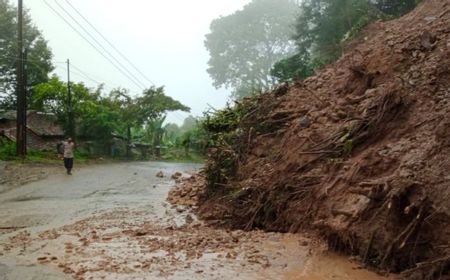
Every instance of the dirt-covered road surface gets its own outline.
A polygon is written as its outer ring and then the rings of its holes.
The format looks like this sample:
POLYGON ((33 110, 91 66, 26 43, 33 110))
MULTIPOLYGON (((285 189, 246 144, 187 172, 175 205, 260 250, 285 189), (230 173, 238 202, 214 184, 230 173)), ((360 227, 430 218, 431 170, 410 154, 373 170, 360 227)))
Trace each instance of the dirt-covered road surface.
MULTIPOLYGON (((148 163, 122 163, 90 166, 75 170, 73 177, 66 175, 62 170, 52 167, 52 173, 47 178, 18 187, 11 188, 0 194, 0 279, 42 280, 63 279, 311 279, 386 279, 360 267, 346 258, 327 253, 320 244, 304 236, 275 233, 232 231, 211 228, 200 223, 189 210, 166 203, 167 193, 174 183, 169 176, 178 171, 187 174, 198 169, 199 165, 186 164, 148 163), (155 175, 161 171, 165 175, 161 178, 155 175)), ((17 171, 26 174, 26 169, 17 171)))

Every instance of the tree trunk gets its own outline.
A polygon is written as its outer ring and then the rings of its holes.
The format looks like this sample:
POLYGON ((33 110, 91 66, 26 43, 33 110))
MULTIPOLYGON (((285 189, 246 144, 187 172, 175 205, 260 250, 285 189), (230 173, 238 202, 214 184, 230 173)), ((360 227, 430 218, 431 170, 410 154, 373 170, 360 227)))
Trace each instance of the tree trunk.
POLYGON ((160 131, 157 130, 155 133, 154 142, 154 152, 156 157, 159 158, 160 158, 161 153, 160 151, 161 139, 161 135, 160 131))
POLYGON ((129 158, 131 157, 131 126, 129 125, 127 125, 127 142, 126 153, 126 157, 129 158))

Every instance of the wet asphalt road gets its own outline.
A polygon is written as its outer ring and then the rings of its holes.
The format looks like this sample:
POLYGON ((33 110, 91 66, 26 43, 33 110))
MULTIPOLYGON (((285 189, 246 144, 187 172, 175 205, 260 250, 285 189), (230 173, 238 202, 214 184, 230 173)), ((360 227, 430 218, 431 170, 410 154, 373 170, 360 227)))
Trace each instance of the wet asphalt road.
POLYGON ((386 279, 360 268, 345 258, 330 254, 315 254, 317 244, 307 238, 298 235, 260 232, 230 232, 201 225, 189 211, 169 205, 165 200, 170 187, 175 183, 169 177, 176 172, 189 173, 199 169, 202 165, 153 162, 132 162, 89 166, 75 169, 72 176, 66 175, 63 169, 43 180, 15 188, 0 195, 0 280, 117 279, 283 279, 315 280, 364 279, 372 280, 386 279), (155 175, 161 170, 165 176, 161 179, 155 175), (188 216, 194 223, 186 226, 188 216))
MULTIPOLYGON (((32 234, 59 227, 103 211, 120 208, 133 208, 151 206, 160 206, 165 200, 168 189, 174 184, 170 177, 176 171, 186 172, 192 172, 199 169, 202 165, 194 164, 179 164, 155 162, 133 162, 116 164, 96 165, 75 169, 72 176, 65 174, 63 169, 58 173, 53 174, 47 179, 22 186, 0 195, 0 234, 0 242, 8 243, 8 238, 18 233, 8 228, 25 229, 32 234), (166 177, 162 178, 155 177, 161 170, 166 177)), ((66 279, 65 275, 58 271, 38 264, 33 264, 34 260, 27 259, 26 254, 14 259, 0 251, 0 279, 34 279, 66 279)), ((155 217, 164 215, 164 210, 155 210, 155 217)))

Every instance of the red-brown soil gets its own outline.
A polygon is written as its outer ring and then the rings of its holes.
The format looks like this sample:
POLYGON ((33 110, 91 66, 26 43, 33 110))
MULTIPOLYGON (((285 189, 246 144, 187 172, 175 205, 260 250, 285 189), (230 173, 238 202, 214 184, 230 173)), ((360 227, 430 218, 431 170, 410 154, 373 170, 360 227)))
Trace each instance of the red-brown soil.
MULTIPOLYGON (((250 112, 241 123, 243 134, 232 146, 238 162, 237 174, 225 185, 216 186, 215 191, 204 196, 199 211, 225 220, 233 227, 246 229, 259 228, 271 231, 294 232, 309 230, 317 231, 328 241, 331 248, 360 256, 362 261, 372 266, 395 272, 401 272, 409 279, 448 279, 450 264, 450 24, 450 2, 446 0, 426 0, 406 16, 396 20, 372 24, 361 37, 337 62, 325 68, 316 75, 289 87, 286 92, 280 91, 264 94, 259 98, 257 110, 250 112)), ((217 161, 225 147, 218 147, 210 157, 217 161)))

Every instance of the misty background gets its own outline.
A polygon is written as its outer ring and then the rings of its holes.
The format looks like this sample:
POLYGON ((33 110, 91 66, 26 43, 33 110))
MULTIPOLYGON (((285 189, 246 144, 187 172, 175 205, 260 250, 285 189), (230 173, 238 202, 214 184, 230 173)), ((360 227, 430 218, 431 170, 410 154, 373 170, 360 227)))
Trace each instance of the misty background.
MULTIPOLYGON (((250 0, 201 0, 189 1, 169 0, 153 1, 132 0, 128 1, 86 0, 78 0, 69 2, 84 16, 156 86, 165 86, 166 94, 190 107, 192 116, 200 116, 209 104, 215 108, 222 108, 228 99, 229 91, 223 89, 218 90, 213 87, 211 79, 206 71, 209 56, 204 44, 205 36, 209 31, 211 22, 216 18, 230 14, 246 5, 250 0)), ((52 10, 49 5, 55 9, 84 34, 84 33, 62 9, 59 4, 65 9, 94 35, 96 35, 77 13, 64 1, 47 0, 48 6, 43 0, 25 0, 24 4, 36 26, 41 30, 54 55, 55 73, 65 81, 67 75, 65 62, 68 58, 74 66, 71 73, 73 81, 82 81, 90 87, 97 87, 99 82, 105 84, 105 90, 108 91, 119 86, 130 90, 132 94, 139 94, 143 91, 116 69, 52 10)), ((190 113, 178 112, 168 112, 167 122, 181 123, 190 113)), ((153 86, 136 72, 135 76, 149 87, 153 86)), ((115 50, 108 48, 113 54, 115 50)), ((14 5, 18 4, 10 1, 14 5)))

